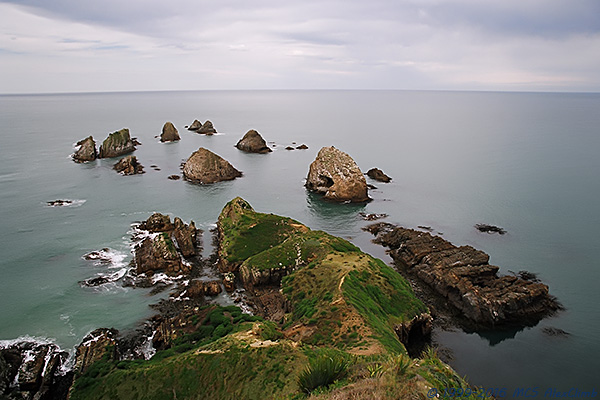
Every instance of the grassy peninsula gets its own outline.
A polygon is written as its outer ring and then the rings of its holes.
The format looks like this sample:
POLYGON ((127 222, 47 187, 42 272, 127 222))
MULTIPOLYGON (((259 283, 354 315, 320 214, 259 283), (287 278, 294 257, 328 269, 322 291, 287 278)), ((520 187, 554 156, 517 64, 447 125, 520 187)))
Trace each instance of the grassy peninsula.
POLYGON ((236 198, 225 206, 218 219, 220 271, 233 274, 257 300, 270 287, 269 296, 280 296, 284 309, 275 313, 265 312, 260 316, 243 315, 238 307, 221 307, 209 304, 192 309, 181 317, 185 327, 175 336, 168 348, 157 352, 151 360, 118 361, 111 359, 111 351, 76 379, 70 399, 340 399, 363 398, 393 399, 426 398, 430 388, 467 388, 467 383, 439 359, 433 350, 426 351, 419 357, 411 358, 399 337, 412 327, 413 322, 428 311, 401 275, 381 261, 372 257, 347 241, 320 231, 314 231, 292 218, 256 212, 244 199, 236 198))

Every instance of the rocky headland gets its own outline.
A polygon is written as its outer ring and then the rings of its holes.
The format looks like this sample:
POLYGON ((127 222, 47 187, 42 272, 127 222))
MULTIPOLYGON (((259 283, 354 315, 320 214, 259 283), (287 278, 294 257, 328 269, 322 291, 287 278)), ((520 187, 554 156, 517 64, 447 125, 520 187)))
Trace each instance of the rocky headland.
POLYGON ((549 294, 548 286, 535 280, 514 276, 499 276, 499 267, 489 264, 489 255, 470 246, 456 246, 440 237, 424 232, 383 223, 369 225, 368 231, 375 235, 374 242, 387 247, 389 253, 399 267, 412 274, 431 287, 436 293, 444 298, 466 318, 477 326, 486 328, 513 325, 533 325, 543 318, 562 308, 554 297, 549 294))
POLYGON ((183 174, 184 178, 190 181, 206 184, 214 183, 222 181, 232 180, 243 175, 227 161, 221 157, 207 149, 201 147, 189 157, 183 166, 183 174))
POLYGON ((325 199, 338 202, 365 202, 370 200, 368 193, 368 189, 365 177, 356 163, 349 155, 332 146, 330 147, 324 147, 319 151, 315 160, 311 163, 305 185, 310 191, 322 194, 325 199))

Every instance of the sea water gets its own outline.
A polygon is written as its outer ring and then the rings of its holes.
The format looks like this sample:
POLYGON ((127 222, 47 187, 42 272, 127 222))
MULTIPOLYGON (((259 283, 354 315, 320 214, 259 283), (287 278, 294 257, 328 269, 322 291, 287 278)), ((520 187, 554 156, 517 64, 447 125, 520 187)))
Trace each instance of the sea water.
POLYGON ((387 221, 407 227, 427 226, 456 245, 471 245, 488 253, 503 274, 524 270, 537 274, 567 309, 554 317, 543 320, 535 327, 520 330, 465 333, 459 330, 434 332, 437 343, 451 353, 453 367, 474 385, 505 389, 509 396, 520 388, 539 388, 539 397, 549 388, 591 390, 597 383, 600 354, 599 234, 600 162, 600 94, 383 91, 201 91, 193 92, 163 92, 0 96, 0 341, 26 337, 53 341, 69 351, 90 331, 99 327, 133 329, 153 313, 149 305, 161 298, 145 289, 124 288, 119 281, 89 289, 78 282, 102 274, 123 274, 131 258, 132 225, 156 212, 177 216, 208 231, 227 202, 240 195, 258 211, 290 216, 309 226, 349 239, 367 252, 390 262, 383 248, 372 244, 358 213, 387 213, 387 221), (321 147, 332 145, 351 155, 364 172, 376 166, 394 179, 388 184, 373 182, 370 204, 330 204, 307 192, 303 185, 310 164, 321 147), (121 176, 112 169, 115 158, 79 164, 69 159, 75 142, 92 134, 98 145, 109 133, 126 127, 142 144, 134 154, 145 167, 145 175, 121 176), (180 163, 201 146, 222 156, 243 172, 243 178, 211 185, 200 185, 166 178, 180 172, 180 163), (269 154, 246 154, 233 147, 250 128, 259 131, 274 151, 269 154), (212 121, 220 134, 212 136, 198 135, 183 128, 195 119, 212 121), (158 137, 166 120, 174 123, 183 139, 176 143, 160 143, 158 137), (482 234, 473 228, 476 223, 494 224, 508 230, 506 235, 482 234), (111 261, 103 263, 83 259, 84 254, 105 249, 111 261), (563 329, 569 336, 547 336, 543 328, 563 329), (59 199, 73 200, 70 206, 50 207, 47 202, 59 199), (305 143, 309 150, 285 150, 305 143))

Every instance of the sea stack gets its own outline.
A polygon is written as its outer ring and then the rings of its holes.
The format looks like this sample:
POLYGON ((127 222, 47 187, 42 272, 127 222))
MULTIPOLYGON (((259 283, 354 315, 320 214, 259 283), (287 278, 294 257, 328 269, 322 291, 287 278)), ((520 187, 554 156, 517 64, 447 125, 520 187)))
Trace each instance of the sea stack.
POLYGON ((213 152, 201 147, 191 155, 185 163, 183 169, 184 178, 190 181, 206 184, 235 179, 242 176, 242 173, 236 169, 227 161, 213 152))
POLYGON ((249 130, 238 142, 235 147, 243 151, 253 153, 268 153, 273 151, 267 146, 266 141, 262 137, 256 130, 249 130))
POLYGON ((79 149, 73 154, 74 161, 79 162, 83 162, 94 161, 98 155, 96 149, 96 144, 92 136, 90 136, 76 143, 78 147, 79 145, 79 149))
POLYGON ((116 157, 130 153, 136 150, 135 146, 130 136, 129 129, 123 128, 121 130, 111 133, 104 141, 100 147, 98 158, 109 158, 116 157))
POLYGON ((162 129, 162 133, 160 137, 160 141, 163 142, 171 142, 180 140, 180 137, 177 130, 174 125, 170 122, 166 122, 163 127, 162 129))
POLYGON ((340 202, 362 202, 369 201, 367 184, 364 176, 360 169, 353 159, 347 154, 332 146, 330 147, 323 147, 319 152, 316 158, 311 164, 305 186, 311 191, 323 194, 325 199, 340 202))

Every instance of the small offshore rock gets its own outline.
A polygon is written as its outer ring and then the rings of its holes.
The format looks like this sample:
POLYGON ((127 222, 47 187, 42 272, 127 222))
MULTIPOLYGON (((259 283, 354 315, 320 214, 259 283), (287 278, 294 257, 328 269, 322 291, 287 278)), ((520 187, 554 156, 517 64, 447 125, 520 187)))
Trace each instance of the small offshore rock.
POLYGON ((380 182, 388 183, 393 179, 387 175, 381 170, 377 168, 372 168, 367 172, 367 176, 371 177, 370 178, 380 182))
POLYGON ((201 147, 188 158, 183 167, 183 177, 189 181, 202 183, 206 184, 235 179, 242 176, 242 173, 236 169, 227 161, 213 152, 201 147))
POLYGON ((200 128, 196 130, 197 133, 202 134, 211 135, 217 133, 217 131, 214 127, 212 121, 208 120, 204 122, 200 128))
POLYGON ((200 129, 202 126, 202 122, 196 119, 187 129, 192 131, 196 131, 200 129))
POLYGON ((360 212, 359 214, 363 220, 369 221, 373 221, 381 219, 386 218, 388 215, 384 213, 379 214, 375 213, 368 213, 360 212))
POLYGON ((237 143, 235 146, 240 150, 247 152, 254 153, 267 153, 272 151, 267 145, 266 141, 262 137, 257 131, 252 129, 247 132, 237 143))
POLYGON ((485 233, 497 233, 503 236, 506 232, 507 233, 503 228, 491 225, 485 224, 476 224, 475 227, 478 231, 485 233))
POLYGON ((79 149, 73 154, 73 160, 77 162, 87 162, 96 160, 98 156, 96 148, 96 144, 92 136, 90 136, 76 143, 78 147, 79 145, 79 149))
POLYGON ((58 199, 60 200, 48 201, 47 204, 48 206, 55 207, 68 206, 72 204, 74 202, 71 200, 64 200, 58 199))
POLYGON ((166 122, 163 127, 162 129, 162 133, 160 137, 160 141, 163 142, 169 142, 178 141, 181 139, 176 128, 175 127, 171 122, 166 122))
POLYGON ((116 157, 130 153, 136 150, 130 135, 129 129, 125 128, 118 131, 111 133, 104 141, 100 147, 98 158, 109 158, 116 157))
POLYGON ((285 146, 285 150, 295 150, 295 148, 291 146, 287 146, 286 148, 285 146))
POLYGON ((306 186, 308 190, 323 194, 325 199, 341 202, 365 202, 371 200, 368 196, 368 189, 365 177, 356 163, 349 155, 332 146, 330 147, 323 147, 319 152, 315 160, 311 163, 306 181, 306 186))
POLYGON ((136 156, 129 155, 118 161, 113 167, 116 171, 124 175, 128 175, 143 174, 144 172, 143 167, 137 160, 136 156))
POLYGON ((571 335, 567 332, 561 329, 553 327, 545 327, 541 329, 543 330, 542 331, 545 335, 555 337, 567 337, 571 335))
POLYGON ((297 145, 296 149, 303 150, 309 149, 308 148, 308 146, 304 144, 302 144, 298 146, 297 145))
POLYGON ((175 175, 170 175, 169 174, 168 179, 173 180, 178 180, 182 178, 178 175, 174 174, 175 175))

